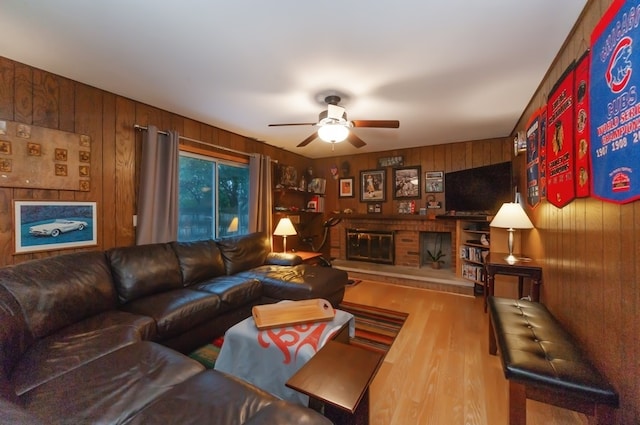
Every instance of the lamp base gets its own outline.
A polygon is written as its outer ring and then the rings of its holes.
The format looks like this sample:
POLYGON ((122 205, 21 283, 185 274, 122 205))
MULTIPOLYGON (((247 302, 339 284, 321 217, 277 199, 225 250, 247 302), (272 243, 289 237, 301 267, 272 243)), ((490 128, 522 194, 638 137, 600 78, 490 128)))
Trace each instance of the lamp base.
POLYGON ((512 254, 509 255, 505 257, 504 258, 507 263, 511 265, 516 263, 518 261, 516 257, 512 254))
POLYGON ((507 228, 508 236, 508 249, 509 255, 504 259, 510 264, 514 264, 517 260, 516 258, 513 254, 513 249, 514 237, 515 229, 511 228, 509 228, 508 230, 507 228))

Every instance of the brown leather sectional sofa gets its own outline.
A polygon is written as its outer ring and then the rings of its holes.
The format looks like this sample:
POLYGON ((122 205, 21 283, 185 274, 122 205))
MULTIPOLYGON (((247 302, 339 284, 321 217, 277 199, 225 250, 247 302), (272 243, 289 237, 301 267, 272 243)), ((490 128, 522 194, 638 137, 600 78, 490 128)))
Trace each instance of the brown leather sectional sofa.
POLYGON ((336 269, 306 265, 295 255, 270 253, 269 241, 263 233, 237 237, 187 243, 178 242, 117 248, 102 252, 82 252, 29 261, 0 269, 0 423, 129 424, 331 424, 326 418, 308 408, 284 402, 245 382, 202 366, 184 354, 222 334, 232 325, 249 316, 254 305, 290 299, 326 298, 336 306, 342 299, 347 281, 347 273, 336 269))

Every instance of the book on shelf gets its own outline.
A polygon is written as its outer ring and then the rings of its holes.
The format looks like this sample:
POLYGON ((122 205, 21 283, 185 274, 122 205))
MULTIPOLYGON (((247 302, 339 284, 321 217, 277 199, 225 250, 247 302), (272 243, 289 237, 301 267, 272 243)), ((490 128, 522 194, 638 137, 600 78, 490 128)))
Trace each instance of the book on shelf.
POLYGON ((324 197, 316 195, 313 195, 309 201, 308 201, 306 210, 308 211, 315 212, 324 212, 325 205, 325 201, 324 197))
POLYGON ((471 264, 462 264, 462 277, 465 278, 476 281, 484 281, 484 269, 482 266, 471 264))
POLYGON ((460 250, 460 258, 462 259, 479 263, 484 263, 487 255, 489 251, 486 249, 474 247, 463 246, 460 250))

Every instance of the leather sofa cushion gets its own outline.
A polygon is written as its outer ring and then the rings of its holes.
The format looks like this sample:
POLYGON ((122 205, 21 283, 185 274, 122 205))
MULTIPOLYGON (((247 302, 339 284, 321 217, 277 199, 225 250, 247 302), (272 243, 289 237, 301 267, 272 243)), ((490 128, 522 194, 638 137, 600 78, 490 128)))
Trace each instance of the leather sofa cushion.
POLYGON ((155 333, 155 322, 149 317, 136 315, 126 312, 113 310, 89 318, 65 328, 55 333, 37 341, 25 352, 13 373, 12 378, 16 394, 20 395, 58 376, 97 358, 129 344, 153 337, 155 333))
POLYGON ((217 295, 204 292, 181 288, 144 297, 122 306, 123 310, 153 318, 156 323, 156 341, 161 341, 187 331, 201 323, 210 320, 219 314, 221 302, 217 295))
POLYGON ((110 263, 114 282, 118 295, 119 302, 124 304, 148 295, 173 289, 182 288, 182 278, 177 257, 169 244, 165 243, 114 248, 107 251, 106 255, 110 263))
POLYGON ((308 408, 279 400, 270 394, 238 378, 213 370, 208 370, 190 378, 164 394, 133 418, 129 424, 171 424, 192 425, 205 424, 228 425, 244 424, 285 425, 296 424, 305 425, 332 425, 330 421, 320 414, 308 408))
POLYGON ((252 234, 217 239, 216 242, 221 252, 224 262, 227 275, 231 275, 263 265, 271 249, 270 242, 264 233, 261 232, 251 233, 252 234))
POLYGON ((4 287, 0 286, 0 396, 5 397, 13 401, 16 399, 15 391, 10 381, 13 370, 33 340, 27 326, 18 303, 4 287))
POLYGON ((172 242, 171 245, 178 258, 182 275, 183 285, 187 286, 217 277, 226 274, 223 260, 219 249, 215 242, 211 240, 203 240, 192 242, 172 242))
POLYGON ((348 275, 345 271, 333 268, 303 264, 295 266, 287 266, 267 265, 255 268, 238 274, 238 276, 256 278, 263 284, 263 295, 273 299, 288 300, 297 300, 317 298, 325 298, 331 294, 343 290, 348 281, 348 275))
POLYGON ((290 266, 302 264, 303 262, 301 257, 293 253, 282 253, 270 252, 265 260, 265 265, 286 265, 290 266))
POLYGON ((26 409, 48 424, 107 424, 124 423, 163 393, 204 369, 201 364, 169 348, 147 341, 128 345, 57 377, 24 394, 21 398, 26 409))
POLYGON ((216 294, 221 299, 222 303, 221 310, 226 311, 252 302, 259 299, 262 294, 262 285, 257 279, 242 277, 244 276, 221 276, 202 283, 191 286, 190 289, 216 294))
POLYGON ((1 413, 0 418, 3 424, 35 425, 45 425, 46 423, 30 413, 25 409, 16 401, 10 401, 0 398, 0 411, 1 413))
POLYGON ((111 274, 103 252, 90 251, 62 255, 24 262, 17 265, 0 269, 0 284, 6 288, 18 302, 31 332, 35 338, 42 338, 64 327, 105 311, 115 309, 117 305, 116 295, 111 279, 111 274))

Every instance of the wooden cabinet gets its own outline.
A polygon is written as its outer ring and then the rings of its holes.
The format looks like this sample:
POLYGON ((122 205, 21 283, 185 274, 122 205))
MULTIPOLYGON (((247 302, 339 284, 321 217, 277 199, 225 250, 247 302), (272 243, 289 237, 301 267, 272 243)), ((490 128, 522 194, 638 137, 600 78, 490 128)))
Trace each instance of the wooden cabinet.
POLYGON ((484 267, 485 262, 490 250, 490 232, 489 221, 485 220, 458 220, 456 232, 457 236, 458 260, 457 275, 465 279, 474 282, 480 290, 486 283, 486 277, 484 267))

